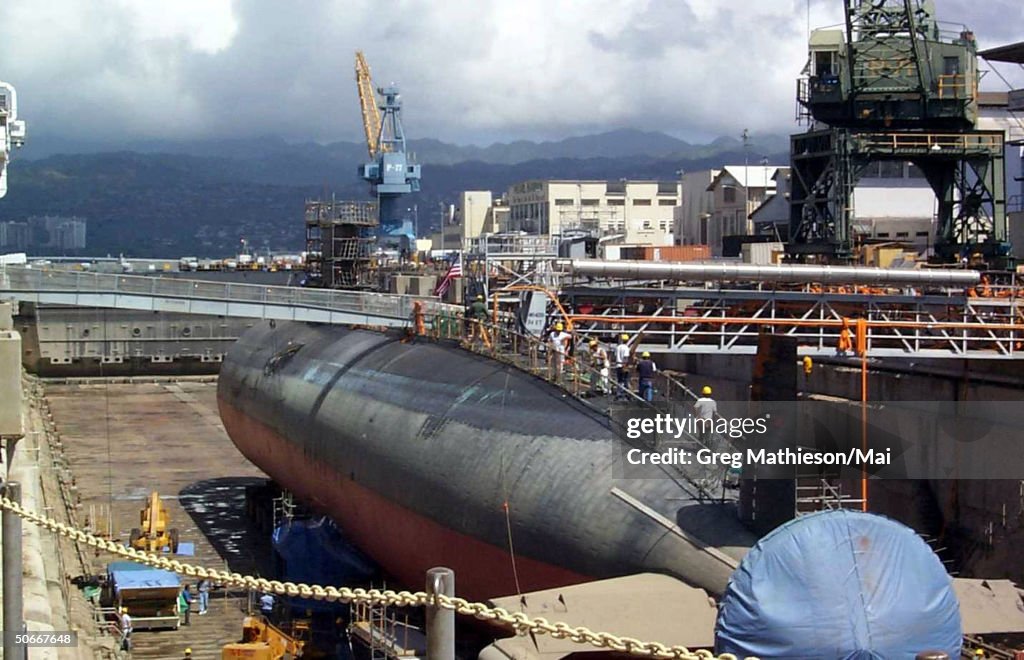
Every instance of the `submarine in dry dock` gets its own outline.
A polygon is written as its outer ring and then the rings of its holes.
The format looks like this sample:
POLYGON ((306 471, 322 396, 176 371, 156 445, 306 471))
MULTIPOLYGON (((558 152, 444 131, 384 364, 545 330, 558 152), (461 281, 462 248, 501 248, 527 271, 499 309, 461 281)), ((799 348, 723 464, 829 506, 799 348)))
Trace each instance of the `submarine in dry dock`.
POLYGON ((686 482, 672 478, 618 479, 612 467, 623 447, 607 416, 586 406, 552 384, 516 368, 445 343, 372 330, 269 321, 247 331, 228 353, 218 383, 218 404, 225 429, 243 454, 283 487, 339 524, 354 543, 406 586, 419 586, 427 569, 442 564, 455 569, 461 596, 487 598, 645 572, 664 573, 716 595, 722 593, 738 562, 757 539, 739 521, 733 503, 703 500, 686 491, 686 482))

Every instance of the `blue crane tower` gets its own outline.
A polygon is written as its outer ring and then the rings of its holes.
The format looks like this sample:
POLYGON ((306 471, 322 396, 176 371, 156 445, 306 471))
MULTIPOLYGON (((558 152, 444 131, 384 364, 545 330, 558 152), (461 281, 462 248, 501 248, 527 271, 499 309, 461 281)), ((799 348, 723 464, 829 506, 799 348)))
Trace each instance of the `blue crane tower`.
POLYGON ((394 85, 376 88, 375 96, 368 66, 361 52, 356 54, 356 76, 362 109, 369 156, 373 161, 359 166, 360 177, 370 183, 372 193, 378 198, 379 212, 378 245, 386 249, 408 250, 414 245, 415 233, 413 223, 400 200, 402 196, 420 190, 420 166, 411 162, 406 150, 406 142, 401 121, 401 105, 399 91, 394 85))

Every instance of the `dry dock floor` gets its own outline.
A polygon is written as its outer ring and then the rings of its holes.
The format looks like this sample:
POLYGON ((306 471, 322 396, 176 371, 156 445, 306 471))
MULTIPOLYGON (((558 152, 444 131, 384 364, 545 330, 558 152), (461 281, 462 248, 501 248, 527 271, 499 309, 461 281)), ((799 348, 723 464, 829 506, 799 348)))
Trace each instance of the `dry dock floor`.
MULTIPOLYGON (((195 557, 181 557, 183 561, 245 573, 269 574, 270 542, 254 531, 245 516, 244 486, 266 477, 240 454, 225 433, 217 414, 216 383, 183 381, 167 382, 45 384, 45 395, 64 443, 64 449, 81 498, 79 521, 103 505, 111 506, 114 537, 126 542, 133 527, 139 527, 139 515, 152 489, 159 492, 170 515, 170 526, 178 529, 182 541, 195 543, 195 557)), ((221 645, 238 640, 246 601, 245 595, 213 591, 207 615, 191 614, 191 624, 176 631, 136 632, 134 638, 133 658, 178 658, 190 646, 196 659, 221 658, 221 645)), ((91 571, 101 574, 112 557, 90 555, 91 571)))

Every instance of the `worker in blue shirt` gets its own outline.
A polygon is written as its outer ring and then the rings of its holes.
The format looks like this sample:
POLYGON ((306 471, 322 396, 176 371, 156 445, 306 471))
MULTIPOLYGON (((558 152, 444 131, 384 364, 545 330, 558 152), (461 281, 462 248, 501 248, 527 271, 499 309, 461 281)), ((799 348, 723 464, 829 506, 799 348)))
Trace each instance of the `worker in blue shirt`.
POLYGON ((644 351, 641 355, 641 359, 637 362, 638 384, 638 393, 641 398, 649 402, 653 401, 654 383, 654 376, 657 371, 657 366, 651 358, 650 352, 644 351))
POLYGON ((197 588, 199 595, 199 615, 205 615, 208 609, 209 597, 209 593, 212 586, 210 580, 204 578, 199 581, 197 588))
POLYGON ((274 598, 272 594, 268 593, 264 593, 259 599, 259 607, 261 614, 269 620, 270 620, 273 613, 274 605, 274 598))

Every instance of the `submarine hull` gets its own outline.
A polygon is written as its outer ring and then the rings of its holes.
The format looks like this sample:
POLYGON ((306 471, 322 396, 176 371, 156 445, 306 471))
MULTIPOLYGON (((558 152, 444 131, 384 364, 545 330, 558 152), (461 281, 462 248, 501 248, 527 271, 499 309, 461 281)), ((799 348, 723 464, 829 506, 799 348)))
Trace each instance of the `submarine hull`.
POLYGON ((226 356, 218 386, 218 403, 225 428, 242 453, 282 486, 338 522, 352 541, 404 585, 419 586, 427 569, 441 564, 456 570, 460 595, 482 599, 640 572, 664 572, 716 594, 722 593, 735 562, 756 539, 740 524, 731 503, 698 503, 673 479, 616 479, 612 468, 623 447, 605 418, 550 384, 517 369, 443 343, 366 330, 281 322, 261 324, 245 333, 226 356), (612 492, 626 493, 634 507, 612 492))

